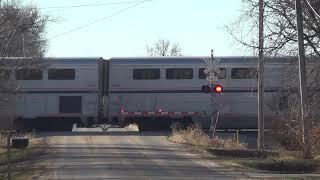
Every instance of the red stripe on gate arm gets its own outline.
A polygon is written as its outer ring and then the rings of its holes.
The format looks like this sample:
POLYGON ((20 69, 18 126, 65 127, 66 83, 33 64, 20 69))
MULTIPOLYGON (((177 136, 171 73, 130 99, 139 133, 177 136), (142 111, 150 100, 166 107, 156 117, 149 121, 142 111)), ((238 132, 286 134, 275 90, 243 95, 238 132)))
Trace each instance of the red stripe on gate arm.
POLYGON ((136 115, 140 116, 138 115, 147 116, 153 116, 151 115, 160 116, 166 115, 173 116, 178 116, 182 115, 180 116, 193 115, 198 115, 201 113, 199 112, 118 112, 119 115, 138 116, 136 115))

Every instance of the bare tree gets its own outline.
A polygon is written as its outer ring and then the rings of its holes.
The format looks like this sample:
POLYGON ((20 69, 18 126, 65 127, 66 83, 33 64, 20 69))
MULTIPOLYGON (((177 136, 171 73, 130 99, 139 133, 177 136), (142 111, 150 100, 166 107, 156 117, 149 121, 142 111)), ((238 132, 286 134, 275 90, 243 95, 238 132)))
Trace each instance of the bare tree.
MULTIPOLYGON (((297 33, 296 26, 295 5, 293 0, 265 0, 265 51, 270 55, 297 55, 297 33)), ((239 17, 236 22, 226 27, 226 30, 233 36, 236 41, 255 52, 258 48, 258 38, 257 34, 258 30, 258 0, 243 0, 244 4, 243 12, 239 17)), ((320 14, 320 0, 303 1, 303 9, 304 33, 305 47, 307 55, 320 56, 320 20, 317 14, 320 14)))
MULTIPOLYGON (((265 16, 265 29, 264 33, 265 45, 264 51, 266 52, 266 56, 298 56, 296 13, 295 15, 295 1, 291 0, 264 0, 265 16)), ((317 117, 315 115, 320 112, 319 101, 320 97, 319 88, 319 78, 320 70, 319 66, 320 46, 320 0, 303 0, 304 44, 307 56, 310 57, 307 63, 307 85, 309 102, 306 111, 314 124, 317 117)), ((288 143, 285 146, 303 151, 304 145, 302 140, 303 134, 303 123, 300 119, 300 112, 298 74, 297 58, 294 58, 288 66, 283 69, 282 76, 282 84, 280 100, 280 104, 286 104, 286 108, 281 110, 280 115, 277 121, 277 127, 274 132, 281 138, 294 147, 289 147, 288 143)), ((243 12, 239 17, 236 22, 226 27, 226 29, 233 38, 244 47, 257 55, 258 47, 258 22, 259 18, 258 5, 258 0, 243 0, 244 4, 243 12)))
POLYGON ((1 105, 0 114, 0 119, 8 119, 8 116, 12 116, 14 109, 15 93, 19 87, 19 84, 10 76, 15 70, 22 69, 39 69, 44 68, 45 64, 41 57, 43 57, 46 50, 47 41, 45 38, 45 29, 49 20, 47 16, 41 15, 36 7, 30 6, 23 6, 19 0, 12 0, 2 1, 0 0, 0 107, 1 105))
MULTIPOLYGON (((273 112, 277 112, 279 118, 275 120, 273 125, 274 131, 271 132, 275 135, 274 136, 286 149, 291 150, 299 150, 300 152, 304 152, 305 145, 302 140, 304 134, 303 129, 303 123, 301 120, 301 113, 300 102, 299 85, 298 68, 295 63, 292 63, 286 67, 282 68, 281 82, 282 86, 279 93, 280 94, 279 103, 279 109, 272 109, 273 112)), ((314 128, 319 122, 320 114, 319 116, 320 108, 320 95, 319 91, 320 83, 319 81, 320 77, 320 64, 314 60, 308 59, 309 63, 307 70, 307 75, 308 77, 306 86, 308 90, 307 92, 308 103, 305 108, 306 110, 305 117, 309 118, 313 124, 314 128)), ((312 146, 311 146, 313 153, 320 150, 319 142, 320 143, 319 139, 311 138, 312 146)), ((293 58, 292 61, 296 62, 298 58, 293 58)), ((276 108, 276 104, 269 104, 276 108)))
POLYGON ((41 57, 45 54, 47 42, 44 36, 45 34, 45 28, 49 19, 48 20, 48 16, 44 16, 40 14, 37 8, 30 6, 22 6, 20 1, 12 0, 10 1, 0 2, 0 54, 1 57, 41 57))
POLYGON ((172 43, 168 40, 162 39, 157 40, 159 41, 153 42, 155 43, 151 46, 148 46, 147 44, 146 48, 148 56, 182 56, 181 52, 181 48, 180 47, 177 43, 175 44, 170 44, 172 43))

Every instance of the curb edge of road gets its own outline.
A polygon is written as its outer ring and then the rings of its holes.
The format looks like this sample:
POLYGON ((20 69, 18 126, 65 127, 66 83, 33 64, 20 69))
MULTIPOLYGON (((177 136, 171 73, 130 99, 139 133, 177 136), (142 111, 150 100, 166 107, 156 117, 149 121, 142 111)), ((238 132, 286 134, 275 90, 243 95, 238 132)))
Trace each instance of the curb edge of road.
POLYGON ((248 177, 253 178, 297 178, 301 177, 306 178, 316 177, 320 177, 320 174, 275 174, 269 173, 271 174, 267 173, 245 173, 248 177))
POLYGON ((131 125, 124 127, 127 129, 134 130, 138 130, 139 132, 138 126, 135 124, 129 124, 131 125))

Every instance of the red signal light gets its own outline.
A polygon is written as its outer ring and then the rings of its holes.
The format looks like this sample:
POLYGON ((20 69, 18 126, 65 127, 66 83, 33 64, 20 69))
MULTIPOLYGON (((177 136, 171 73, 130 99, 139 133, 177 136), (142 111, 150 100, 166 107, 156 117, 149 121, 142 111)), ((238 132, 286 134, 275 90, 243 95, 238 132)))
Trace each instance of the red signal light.
POLYGON ((202 91, 202 92, 206 93, 210 93, 211 91, 211 90, 210 86, 206 85, 203 85, 201 89, 202 91))
POLYGON ((223 91, 223 87, 220 85, 215 85, 214 90, 216 93, 222 93, 223 91))
POLYGON ((158 107, 158 113, 161 113, 165 111, 160 107, 159 109, 158 107))

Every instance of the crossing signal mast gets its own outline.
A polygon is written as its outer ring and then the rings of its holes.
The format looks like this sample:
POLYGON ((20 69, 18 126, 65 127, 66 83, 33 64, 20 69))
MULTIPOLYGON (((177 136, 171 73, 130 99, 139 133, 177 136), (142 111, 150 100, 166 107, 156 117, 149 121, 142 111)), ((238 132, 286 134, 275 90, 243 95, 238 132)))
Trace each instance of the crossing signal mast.
POLYGON ((201 90, 205 93, 211 93, 211 111, 212 109, 211 116, 211 124, 210 129, 212 132, 214 137, 215 133, 219 115, 219 112, 217 107, 218 105, 214 102, 216 102, 215 98, 216 94, 219 94, 223 92, 223 86, 220 85, 216 83, 218 79, 218 76, 217 76, 220 72, 219 67, 218 69, 217 65, 220 60, 221 59, 215 59, 213 56, 213 50, 211 50, 211 57, 209 58, 205 58, 204 60, 207 64, 208 65, 204 72, 206 75, 206 79, 209 83, 209 85, 207 84, 202 85, 201 90), (215 122, 214 120, 215 118, 215 122))

